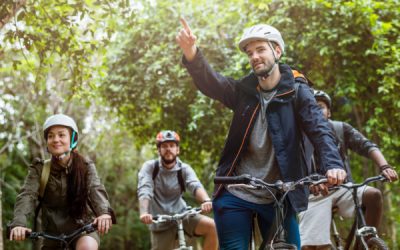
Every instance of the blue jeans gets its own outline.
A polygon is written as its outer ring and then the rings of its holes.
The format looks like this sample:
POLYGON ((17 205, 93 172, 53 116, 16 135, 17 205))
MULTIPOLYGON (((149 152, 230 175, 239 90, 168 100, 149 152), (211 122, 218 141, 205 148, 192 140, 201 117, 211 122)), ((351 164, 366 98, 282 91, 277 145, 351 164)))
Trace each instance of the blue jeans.
MULTIPOLYGON (((257 204, 245 201, 235 196, 224 190, 220 194, 213 202, 214 218, 216 224, 220 249, 223 250, 246 250, 248 249, 252 233, 253 215, 257 214, 258 223, 262 237, 267 237, 274 220, 275 213, 274 208, 274 204, 257 204)), ((284 221, 284 227, 287 233, 287 242, 294 244, 300 249, 300 239, 299 228, 295 213, 290 207, 287 211, 284 221)))

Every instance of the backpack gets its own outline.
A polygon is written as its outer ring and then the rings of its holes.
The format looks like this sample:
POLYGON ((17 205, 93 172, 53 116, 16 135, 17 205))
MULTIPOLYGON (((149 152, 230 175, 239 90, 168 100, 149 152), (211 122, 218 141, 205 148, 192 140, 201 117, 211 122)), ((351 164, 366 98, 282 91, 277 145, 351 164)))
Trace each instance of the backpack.
MULTIPOLYGON (((313 156, 308 159, 307 159, 306 155, 313 155, 314 148, 311 142, 308 137, 300 126, 299 127, 301 134, 301 140, 300 145, 301 155, 303 160, 307 167, 307 175, 314 173, 313 168, 315 165, 313 162, 313 156)), ((300 84, 306 84, 311 87, 313 84, 310 80, 303 75, 303 74, 296 70, 292 70, 293 75, 295 79, 294 88, 295 93, 294 96, 293 103, 294 101, 294 112, 295 110, 297 124, 301 124, 297 121, 298 100, 298 91, 300 84)))
MULTIPOLYGON (((182 169, 181 167, 177 172, 177 176, 178 182, 181 188, 181 192, 184 193, 186 191, 185 182, 183 178, 182 169)), ((158 174, 160 169, 159 162, 159 160, 156 160, 154 164, 155 164, 154 167, 153 171, 152 176, 153 183, 155 183, 154 181, 158 174)), ((179 165, 182 165, 180 164, 182 163, 178 162, 179 165)))
POLYGON ((333 126, 335 133, 340 144, 339 145, 340 147, 344 147, 345 143, 344 142, 344 133, 343 122, 337 121, 335 121, 331 120, 331 123, 333 126))

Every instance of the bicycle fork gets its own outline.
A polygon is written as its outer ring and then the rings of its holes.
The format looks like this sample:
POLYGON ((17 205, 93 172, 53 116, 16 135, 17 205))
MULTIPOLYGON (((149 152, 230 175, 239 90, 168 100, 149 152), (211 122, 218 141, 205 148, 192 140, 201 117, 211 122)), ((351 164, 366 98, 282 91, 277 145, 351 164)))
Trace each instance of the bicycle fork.
POLYGON ((356 216, 357 223, 356 238, 359 238, 361 241, 362 246, 363 245, 364 249, 368 249, 368 245, 366 239, 367 236, 377 237, 377 231, 375 227, 367 226, 366 223, 362 209, 357 194, 357 189, 356 187, 353 191, 353 199, 355 204, 356 216))
POLYGON ((332 235, 335 242, 335 246, 337 247, 337 250, 344 250, 343 243, 337 228, 334 218, 334 214, 332 212, 332 218, 331 222, 332 230, 332 235))
POLYGON ((182 250, 192 250, 192 247, 187 247, 186 244, 184 232, 183 226, 182 219, 180 219, 177 221, 178 227, 178 232, 179 248, 177 249, 182 250))

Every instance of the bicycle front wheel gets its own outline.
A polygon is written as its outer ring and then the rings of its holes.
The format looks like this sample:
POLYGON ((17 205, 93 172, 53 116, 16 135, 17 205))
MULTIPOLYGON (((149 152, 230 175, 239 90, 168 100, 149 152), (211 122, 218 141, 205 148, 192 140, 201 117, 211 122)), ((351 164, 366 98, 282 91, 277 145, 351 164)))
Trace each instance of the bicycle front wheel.
POLYGON ((284 242, 276 242, 278 243, 273 243, 272 246, 268 244, 264 249, 267 250, 297 250, 297 247, 295 245, 286 243, 284 242))
POLYGON ((369 239, 367 243, 368 247, 369 250, 389 250, 389 249, 385 242, 380 238, 377 237, 373 237, 369 239))

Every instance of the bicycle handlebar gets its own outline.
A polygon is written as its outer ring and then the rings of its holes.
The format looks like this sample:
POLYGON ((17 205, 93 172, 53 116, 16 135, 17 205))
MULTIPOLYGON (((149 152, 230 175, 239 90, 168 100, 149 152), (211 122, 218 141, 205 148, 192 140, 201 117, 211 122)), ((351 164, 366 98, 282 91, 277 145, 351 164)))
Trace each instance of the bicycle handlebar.
POLYGON ((178 213, 171 215, 164 214, 158 215, 153 216, 153 222, 156 223, 160 223, 170 221, 174 221, 182 219, 187 216, 192 216, 201 213, 202 210, 199 207, 193 208, 188 207, 187 210, 183 211, 182 213, 178 213))
MULTIPOLYGON (((49 234, 44 232, 26 232, 26 237, 32 240, 36 240, 40 238, 42 238, 59 241, 68 242, 75 238, 77 236, 83 233, 87 233, 88 234, 93 232, 97 230, 97 225, 92 224, 94 223, 89 223, 74 231, 70 234, 65 235, 65 234, 58 235, 58 236, 49 234)), ((7 226, 7 237, 9 240, 11 232, 11 228, 7 226)))
POLYGON ((215 184, 230 184, 233 186, 242 186, 259 189, 270 188, 285 192, 287 191, 294 190, 297 186, 314 185, 322 184, 327 182, 327 180, 324 176, 318 175, 313 175, 307 176, 297 181, 284 182, 279 180, 274 183, 267 183, 260 179, 246 175, 234 176, 217 176, 213 179, 215 184), (244 183, 246 185, 240 185, 244 183))
POLYGON ((354 183, 341 184, 340 187, 345 187, 343 188, 351 189, 361 187, 366 185, 372 182, 379 181, 385 181, 389 180, 384 176, 382 175, 378 175, 376 176, 370 177, 366 179, 361 183, 357 183, 353 184, 354 183))

